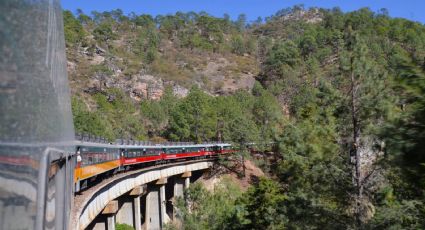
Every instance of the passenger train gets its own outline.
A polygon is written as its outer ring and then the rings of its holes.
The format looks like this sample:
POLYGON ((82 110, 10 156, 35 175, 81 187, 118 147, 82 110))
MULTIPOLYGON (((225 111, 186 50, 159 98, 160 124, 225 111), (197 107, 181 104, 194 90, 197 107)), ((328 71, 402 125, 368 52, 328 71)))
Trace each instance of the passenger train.
POLYGON ((145 167, 149 165, 164 164, 179 161, 210 158, 216 157, 234 152, 231 145, 227 143, 209 143, 201 144, 179 143, 149 144, 140 143, 132 145, 130 144, 122 144, 115 145, 104 143, 98 143, 82 141, 78 141, 76 148, 77 161, 74 173, 74 177, 75 193, 88 188, 97 178, 112 175, 118 172, 128 170, 132 168, 138 168, 145 167))

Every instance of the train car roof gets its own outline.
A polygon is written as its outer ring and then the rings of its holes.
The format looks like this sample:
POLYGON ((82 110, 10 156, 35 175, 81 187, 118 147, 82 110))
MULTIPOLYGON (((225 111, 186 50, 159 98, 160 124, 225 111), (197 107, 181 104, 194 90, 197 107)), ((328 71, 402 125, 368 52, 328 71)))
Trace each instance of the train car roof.
POLYGON ((118 144, 98 143, 94 142, 76 141, 76 146, 93 147, 114 148, 134 149, 138 149, 142 148, 144 149, 169 148, 191 148, 208 147, 212 147, 217 146, 224 147, 231 146, 231 144, 227 143, 209 143, 201 144, 181 145, 163 145, 159 144, 153 145, 124 145, 118 144))

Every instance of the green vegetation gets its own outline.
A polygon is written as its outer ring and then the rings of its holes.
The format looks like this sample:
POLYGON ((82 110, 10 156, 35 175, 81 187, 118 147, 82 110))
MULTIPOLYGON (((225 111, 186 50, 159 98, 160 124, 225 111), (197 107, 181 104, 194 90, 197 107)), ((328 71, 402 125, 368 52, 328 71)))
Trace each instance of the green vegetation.
POLYGON ((179 99, 174 96, 170 88, 166 89, 164 94, 159 101, 142 101, 140 105, 134 105, 129 97, 125 96, 120 90, 114 89, 107 90, 106 95, 98 93, 93 96, 96 106, 95 111, 90 111, 80 98, 74 97, 72 103, 75 127, 78 132, 84 132, 96 135, 102 135, 110 139, 119 138, 130 138, 141 140, 149 138, 154 139, 161 137, 175 141, 199 141, 226 140, 241 143, 257 140, 272 140, 276 127, 280 121, 277 116, 279 109, 277 100, 263 89, 256 97, 242 90, 231 96, 221 97, 209 96, 197 87, 193 87, 186 98, 179 99), (264 121, 268 125, 263 125, 264 121))
POLYGON ((130 98, 125 96, 120 90, 114 89, 107 90, 107 95, 96 93, 93 97, 96 104, 96 111, 89 111, 89 109, 78 97, 74 97, 72 101, 72 105, 75 127, 78 132, 84 132, 93 134, 103 136, 111 140, 118 138, 124 138, 128 139, 132 138, 139 139, 144 139, 145 135, 146 135, 142 120, 143 119, 138 110, 130 100, 130 98))
MULTIPOLYGON (((226 177, 215 189, 213 192, 208 191, 199 183, 192 184, 189 189, 185 191, 185 195, 188 197, 188 204, 187 206, 183 199, 178 199, 177 204, 178 210, 177 214, 182 220, 185 229, 231 229, 234 223, 232 220, 237 212, 237 207, 236 203, 242 194, 237 186, 226 177)), ((168 227, 172 229, 173 225, 168 227)))
POLYGON ((85 35, 83 27, 81 24, 74 16, 70 11, 64 11, 63 14, 65 39, 68 46, 80 43, 84 39, 84 35, 85 35))
POLYGON ((131 226, 126 224, 116 224, 115 227, 116 230, 133 230, 135 229, 131 226))
MULTIPOLYGON (((75 19, 72 14, 64 13, 68 48, 80 43, 101 45, 112 53, 125 53, 123 71, 130 76, 141 68, 160 74, 165 73, 177 81, 190 80, 191 69, 204 63, 191 57, 226 55, 237 58, 238 68, 249 69, 250 63, 243 55, 254 55, 260 70, 253 90, 240 90, 228 96, 211 96, 198 87, 192 87, 186 98, 176 98, 168 88, 160 100, 136 103, 118 89, 104 89, 89 96, 77 92, 72 101, 76 130, 110 138, 129 137, 144 139, 195 141, 226 140, 241 146, 248 142, 256 142, 260 151, 266 143, 275 142, 276 161, 269 173, 272 179, 262 178, 244 194, 227 183, 212 193, 197 185, 188 190, 192 211, 187 210, 185 204, 180 205, 183 229, 425 229, 425 98, 425 25, 407 20, 389 17, 386 11, 373 12, 366 8, 347 13, 337 9, 311 9, 299 14, 303 6, 282 10, 266 20, 247 25, 243 14, 233 23, 228 17, 216 18, 204 13, 180 13, 153 18, 147 15, 124 16, 119 11, 96 13, 91 18, 81 13, 75 19), (112 49, 117 40, 128 42, 128 50, 112 49), (173 62, 181 57, 190 60, 185 67, 177 67, 173 62), (86 34, 94 34, 94 41, 84 41, 86 34)), ((87 72, 110 76, 107 70, 92 67, 87 72)))

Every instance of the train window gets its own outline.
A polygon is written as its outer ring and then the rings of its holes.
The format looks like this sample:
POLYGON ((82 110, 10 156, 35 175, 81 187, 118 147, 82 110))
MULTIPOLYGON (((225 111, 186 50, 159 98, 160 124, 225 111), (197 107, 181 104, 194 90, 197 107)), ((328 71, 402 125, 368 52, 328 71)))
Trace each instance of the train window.
POLYGON ((199 152, 200 148, 194 147, 190 148, 189 148, 188 152, 199 152))
POLYGON ((85 166, 89 164, 88 159, 86 154, 82 154, 82 163, 83 161, 82 165, 85 166))
POLYGON ((170 148, 169 150, 168 148, 168 153, 175 154, 183 152, 182 151, 182 149, 178 148, 170 148))

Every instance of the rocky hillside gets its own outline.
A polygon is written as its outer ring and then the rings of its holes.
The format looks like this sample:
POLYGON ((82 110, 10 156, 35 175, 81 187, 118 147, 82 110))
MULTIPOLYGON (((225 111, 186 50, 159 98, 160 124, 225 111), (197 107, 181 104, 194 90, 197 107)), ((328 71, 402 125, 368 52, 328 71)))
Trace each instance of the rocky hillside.
MULTIPOLYGON (((272 31, 280 31, 279 27, 284 27, 292 23, 316 24, 321 22, 324 13, 317 9, 304 10, 296 8, 280 11, 265 22, 260 19, 253 23, 247 24, 245 15, 240 15, 236 21, 232 21, 225 14, 223 18, 212 17, 204 12, 198 14, 193 12, 153 17, 149 15, 124 15, 120 9, 107 12, 92 12, 91 16, 79 11, 74 14, 68 11, 64 11, 64 22, 68 63, 68 70, 73 98, 74 119, 77 131, 106 136, 111 139, 120 137, 144 139, 159 136, 169 139, 171 135, 168 111, 164 116, 154 117, 148 114, 161 107, 150 101, 159 101, 168 89, 175 98, 183 98, 187 96, 191 88, 195 86, 210 96, 229 95, 243 91, 250 93, 257 79, 261 79, 266 58, 275 41, 276 33, 267 34, 268 27, 272 31), (121 111, 120 107, 127 108, 121 111)), ((250 121, 254 119, 251 105, 243 109, 247 111, 250 121)), ((222 134, 218 133, 214 139, 220 139, 222 134)), ((254 121, 260 125, 264 122, 254 121)))
MULTIPOLYGON (((69 12, 64 12, 67 43, 68 69, 73 95, 91 94, 113 88, 119 89, 136 101, 148 99, 156 100, 160 98, 166 86, 171 86, 175 94, 180 97, 186 96, 190 88, 195 85, 212 95, 220 95, 232 93, 239 89, 251 89, 254 84, 254 78, 258 73, 259 67, 256 57, 256 41, 244 27, 238 28, 237 22, 233 22, 228 19, 215 18, 208 15, 191 13, 152 17, 148 15, 138 15, 124 16, 120 9, 111 12, 95 13, 90 17, 82 12, 74 15, 69 12)), ((240 23, 244 23, 242 17, 240 23)))

